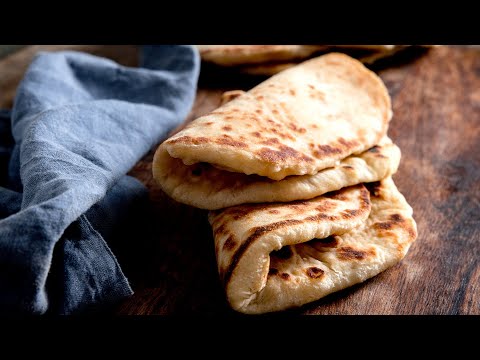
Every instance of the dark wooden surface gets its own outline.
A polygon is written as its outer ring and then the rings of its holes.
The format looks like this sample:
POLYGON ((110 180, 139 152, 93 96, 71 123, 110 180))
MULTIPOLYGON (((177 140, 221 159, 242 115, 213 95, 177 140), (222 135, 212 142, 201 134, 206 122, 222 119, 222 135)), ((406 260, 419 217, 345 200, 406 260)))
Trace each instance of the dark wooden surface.
MULTIPOLYGON (((419 235, 406 257, 401 263, 362 284, 350 288, 298 309, 282 313, 293 314, 480 314, 480 52, 475 49, 441 47, 432 49, 421 54, 405 55, 378 65, 375 69, 385 82, 392 97, 394 115, 388 135, 402 148, 402 159, 399 170, 394 177, 398 187, 413 207, 419 235)), ((192 313, 233 314, 226 303, 216 270, 212 234, 206 218, 206 212, 173 202, 160 191, 152 179, 151 170, 152 151, 129 172, 148 186, 150 202, 143 210, 147 219, 143 233, 149 235, 131 239, 131 251, 124 250, 117 256, 136 293, 112 310, 118 314, 187 314, 192 313)), ((245 78, 203 72, 194 108, 189 116, 190 120, 218 107, 222 91, 234 89, 247 89, 259 82, 260 78, 245 78)), ((36 47, 23 50, 0 61, 0 106, 11 106, 15 87, 34 52, 44 47, 36 47)), ((126 65, 135 65, 137 48, 133 47, 83 46, 83 50, 112 58, 126 65)))

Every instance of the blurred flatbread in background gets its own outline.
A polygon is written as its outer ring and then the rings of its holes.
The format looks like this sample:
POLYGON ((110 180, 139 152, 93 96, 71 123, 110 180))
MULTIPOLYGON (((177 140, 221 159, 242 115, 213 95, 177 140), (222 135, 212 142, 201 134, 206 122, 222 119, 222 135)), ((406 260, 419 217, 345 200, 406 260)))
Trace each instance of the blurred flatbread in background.
POLYGON ((367 49, 380 51, 387 50, 391 50, 398 46, 399 45, 359 45, 353 44, 355 45, 329 45, 332 47, 339 48, 343 48, 362 49, 367 49))
POLYGON ((241 73, 258 76, 271 76, 299 64, 304 61, 317 56, 331 52, 342 52, 358 60, 367 65, 372 65, 379 60, 394 56, 410 48, 417 47, 430 47, 433 45, 197 45, 203 62, 218 68, 230 69, 241 73))
POLYGON ((399 52, 404 50, 410 46, 395 46, 393 47, 388 49, 384 49, 380 51, 376 51, 370 54, 360 57, 359 60, 360 61, 365 64, 372 64, 376 62, 376 61, 387 57, 392 56, 399 52))
POLYGON ((294 62, 287 62, 283 63, 270 63, 258 64, 243 66, 238 67, 240 72, 252 75, 272 76, 282 71, 292 67, 299 64, 294 62))
POLYGON ((313 54, 328 47, 324 45, 197 45, 201 56, 202 60, 224 66, 235 66, 249 64, 257 64, 274 61, 281 62, 290 61, 296 59, 305 59, 309 57, 313 54))

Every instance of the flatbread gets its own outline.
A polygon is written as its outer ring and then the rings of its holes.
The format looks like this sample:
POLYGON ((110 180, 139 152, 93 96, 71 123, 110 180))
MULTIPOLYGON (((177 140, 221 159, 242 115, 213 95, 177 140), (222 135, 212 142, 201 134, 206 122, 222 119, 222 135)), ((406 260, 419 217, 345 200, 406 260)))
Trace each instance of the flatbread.
MULTIPOLYGON (((352 155, 340 161, 338 165, 320 171, 315 175, 290 176, 278 181, 255 175, 249 175, 221 170, 206 163, 198 163, 188 166, 184 165, 182 161, 171 157, 163 146, 156 152, 153 164, 153 174, 163 191, 177 201, 202 209, 214 210, 246 203, 284 202, 296 200, 308 199, 349 186, 361 183, 378 181, 395 173, 399 165, 401 154, 400 150, 387 136, 376 146, 358 155, 352 155)), ((235 96, 234 92, 226 96, 235 96)))
POLYGON ((406 254, 410 246, 417 236, 416 224, 412 216, 412 210, 391 179, 387 178, 380 182, 369 184, 367 190, 362 184, 347 188, 311 200, 280 204, 243 205, 209 213, 209 220, 213 229, 218 270, 225 289, 227 300, 233 309, 248 314, 257 314, 288 309, 317 300, 329 294, 367 280, 399 262, 406 254))
POLYGON ((237 69, 242 73, 259 76, 271 76, 276 74, 287 69, 295 66, 299 64, 299 62, 295 63, 296 62, 284 62, 282 63, 277 62, 269 63, 241 66, 237 69))
POLYGON ((163 145, 171 157, 180 158, 187 166, 200 162, 206 162, 225 170, 247 174, 255 174, 279 181, 289 175, 312 175, 323 169, 334 166, 343 158, 363 152, 377 144, 386 134, 392 114, 390 98, 387 90, 381 79, 358 61, 344 54, 331 53, 307 61, 273 76, 244 94, 239 96, 210 113, 193 121, 181 131, 165 141, 163 145))
MULTIPOLYGON (((343 52, 357 59, 364 64, 371 65, 377 61, 394 55, 408 48, 410 45, 405 46, 397 45, 353 45, 349 46, 345 45, 331 45, 328 50, 331 51, 343 52)), ((260 63, 262 64, 251 64, 240 66, 238 66, 238 71, 246 74, 258 76, 272 76, 282 71, 297 65, 306 59, 302 59, 295 62, 290 61, 286 62, 277 62, 279 61, 260 63)))
POLYGON ((340 48, 349 49, 347 48, 354 49, 362 49, 373 50, 378 51, 391 50, 397 47, 399 45, 359 45, 356 44, 352 45, 330 45, 331 48, 340 48))
POLYGON ((334 51, 344 53, 357 59, 363 63, 368 65, 372 65, 378 60, 392 56, 413 45, 318 45, 314 46, 296 45, 199 45, 200 53, 203 61, 213 63, 220 66, 234 68, 241 73, 258 76, 272 76, 282 71, 297 65, 311 57, 334 51), (285 52, 288 48, 292 54, 291 58, 281 54, 280 49, 285 52))
POLYGON ((383 51, 378 51, 374 52, 371 54, 360 57, 359 58, 359 59, 362 63, 370 65, 381 59, 392 56, 404 50, 410 46, 395 46, 390 49, 387 49, 383 51))
POLYGON ((223 66, 233 66, 249 64, 257 64, 272 61, 289 61, 297 59, 304 59, 319 51, 326 49, 326 45, 197 45, 202 60, 208 62, 223 66))
POLYGON ((349 49, 360 50, 368 50, 377 52, 393 50, 398 45, 196 45, 197 48, 203 61, 213 63, 222 66, 229 67, 247 65, 256 65, 269 63, 273 66, 273 62, 282 63, 292 62, 293 60, 300 61, 305 60, 315 54, 320 52, 345 50, 349 49))

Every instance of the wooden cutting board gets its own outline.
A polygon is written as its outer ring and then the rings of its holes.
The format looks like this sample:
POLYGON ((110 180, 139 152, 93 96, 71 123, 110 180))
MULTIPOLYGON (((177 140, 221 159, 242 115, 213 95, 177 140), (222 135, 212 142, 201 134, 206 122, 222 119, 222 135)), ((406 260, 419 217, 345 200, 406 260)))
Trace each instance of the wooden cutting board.
MULTIPOLYGON (((417 54, 401 56, 378 64, 375 68, 386 84, 392 97, 394 115, 388 134, 402 149, 402 161, 394 180, 413 208, 419 235, 403 262, 367 281, 298 309, 283 312, 290 314, 480 314, 480 50, 442 46, 417 54)), ((226 303, 216 270, 212 233, 204 211, 174 202, 158 189, 150 173, 153 150, 129 172, 148 187, 150 202, 143 210, 148 221, 141 230, 150 236, 131 239, 131 250, 116 255, 136 292, 112 311, 118 314, 181 314, 192 313, 233 314, 226 303)), ((203 69, 194 107, 187 120, 193 119, 217 107, 223 91, 235 89, 247 90, 259 82, 260 78, 228 76, 203 69)), ((15 88, 33 54, 44 46, 26 48, 0 61, 0 106, 11 106, 15 88)), ((127 65, 135 65, 138 48, 115 46, 84 46, 78 49, 109 57, 127 65)))

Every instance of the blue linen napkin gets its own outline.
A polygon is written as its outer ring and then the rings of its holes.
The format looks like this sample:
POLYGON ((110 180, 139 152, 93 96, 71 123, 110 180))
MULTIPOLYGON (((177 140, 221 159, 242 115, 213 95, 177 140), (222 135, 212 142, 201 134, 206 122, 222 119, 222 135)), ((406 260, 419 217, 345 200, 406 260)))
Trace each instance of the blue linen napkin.
POLYGON ((146 46, 142 48, 141 66, 137 68, 124 67, 110 60, 78 52, 39 53, 32 62, 18 88, 12 112, 0 111, 0 313, 46 313, 72 314, 114 302, 132 294, 132 290, 115 257, 105 240, 111 238, 112 230, 119 226, 128 226, 130 204, 145 198, 146 189, 135 179, 124 174, 174 127, 184 120, 193 103, 200 66, 199 57, 193 46, 146 46))

